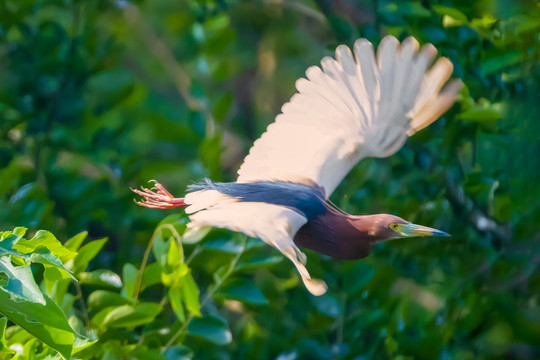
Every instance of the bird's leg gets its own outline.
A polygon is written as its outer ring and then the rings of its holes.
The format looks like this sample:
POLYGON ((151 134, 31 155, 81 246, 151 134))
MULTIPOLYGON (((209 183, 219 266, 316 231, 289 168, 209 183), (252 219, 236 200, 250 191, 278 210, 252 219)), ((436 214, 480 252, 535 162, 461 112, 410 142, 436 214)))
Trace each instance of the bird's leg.
POLYGON ((163 209, 169 209, 182 207, 186 207, 188 205, 184 202, 184 198, 176 198, 164 188, 161 184, 154 180, 149 181, 154 182, 154 186, 150 189, 141 187, 141 190, 131 188, 132 191, 139 195, 143 197, 143 201, 135 201, 138 205, 150 208, 163 209))

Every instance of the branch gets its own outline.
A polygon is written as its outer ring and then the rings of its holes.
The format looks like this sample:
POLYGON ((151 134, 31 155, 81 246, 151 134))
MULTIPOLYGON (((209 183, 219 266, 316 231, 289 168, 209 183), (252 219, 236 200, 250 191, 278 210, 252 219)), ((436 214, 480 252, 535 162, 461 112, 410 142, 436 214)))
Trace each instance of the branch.
POLYGON ((161 64, 164 69, 172 79, 178 91, 186 103, 190 110, 202 112, 206 119, 206 128, 208 136, 212 136, 215 132, 216 125, 211 110, 206 101, 193 97, 190 93, 191 79, 175 58, 172 52, 165 42, 160 38, 148 23, 141 15, 137 6, 130 3, 125 3, 124 10, 124 15, 129 22, 133 25, 133 29, 137 31, 145 45, 152 53, 161 64))
POLYGON ((494 238, 494 247, 499 248, 504 244, 508 244, 511 240, 513 236, 513 230, 511 224, 499 224, 487 215, 469 198, 465 194, 462 188, 455 184, 447 171, 445 177, 446 190, 447 197, 454 209, 456 213, 461 215, 466 221, 474 227, 476 231, 482 235, 489 234, 494 238))
POLYGON ((264 0, 265 3, 275 5, 279 5, 283 7, 295 10, 299 12, 308 17, 310 17, 316 20, 323 25, 327 25, 328 23, 326 17, 321 12, 314 9, 300 2, 291 0, 264 0))
MULTIPOLYGON (((232 260, 227 269, 225 273, 220 277, 219 277, 213 285, 209 287, 207 293, 203 299, 200 304, 201 309, 212 299, 214 295, 217 291, 234 271, 239 260, 242 255, 246 249, 249 238, 246 236, 242 242, 242 246, 240 250, 235 256, 232 260)), ((175 334, 173 335, 162 349, 160 354, 163 354, 175 343, 179 336, 187 332, 189 325, 195 316, 191 312, 186 320, 175 334)))

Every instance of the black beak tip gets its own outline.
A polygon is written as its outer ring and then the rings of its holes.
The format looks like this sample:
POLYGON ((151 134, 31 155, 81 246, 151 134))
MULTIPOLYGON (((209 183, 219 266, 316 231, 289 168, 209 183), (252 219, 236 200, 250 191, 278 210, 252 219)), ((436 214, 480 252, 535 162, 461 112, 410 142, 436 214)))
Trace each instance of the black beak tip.
POLYGON ((450 237, 451 235, 445 232, 440 230, 435 230, 437 231, 434 231, 432 235, 434 236, 443 237, 450 237))

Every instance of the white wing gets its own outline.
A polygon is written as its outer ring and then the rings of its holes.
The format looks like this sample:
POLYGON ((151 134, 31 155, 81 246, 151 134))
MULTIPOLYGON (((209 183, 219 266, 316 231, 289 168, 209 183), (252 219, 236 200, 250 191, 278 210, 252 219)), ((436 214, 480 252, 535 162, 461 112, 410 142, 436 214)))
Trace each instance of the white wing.
POLYGON ((318 296, 326 292, 327 286, 322 280, 312 279, 305 266, 307 257, 298 249, 293 240, 294 234, 308 221, 305 217, 294 211, 281 206, 258 202, 243 202, 214 190, 203 190, 186 194, 185 201, 189 206, 185 209, 191 221, 188 225, 188 232, 183 236, 189 238, 192 231, 196 231, 203 226, 219 227, 241 232, 251 237, 258 237, 268 244, 276 248, 292 261, 300 274, 307 289, 313 294, 318 296))
POLYGON ((429 69, 437 51, 430 43, 419 50, 418 42, 413 38, 408 38, 400 44, 394 37, 388 36, 381 41, 376 57, 371 43, 365 39, 358 39, 354 46, 354 56, 348 47, 341 45, 336 50, 336 60, 326 56, 321 62, 322 69, 313 65, 306 72, 307 79, 299 79, 296 84, 298 92, 282 108, 282 112, 254 144, 238 172, 238 182, 249 182, 274 179, 300 182, 315 183, 324 188, 327 198, 331 194, 354 165, 365 157, 386 157, 399 150, 408 136, 430 124, 451 107, 462 85, 460 80, 452 81, 441 91, 453 71, 453 66, 447 58, 441 58, 429 69))

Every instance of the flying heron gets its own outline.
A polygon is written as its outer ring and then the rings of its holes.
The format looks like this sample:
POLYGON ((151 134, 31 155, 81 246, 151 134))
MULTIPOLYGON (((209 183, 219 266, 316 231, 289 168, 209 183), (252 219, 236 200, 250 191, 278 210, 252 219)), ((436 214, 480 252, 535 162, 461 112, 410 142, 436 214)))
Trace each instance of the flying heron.
POLYGON ((314 295, 322 295, 327 289, 325 282, 311 277, 306 268, 306 256, 297 246, 308 248, 337 259, 359 259, 367 256, 375 243, 394 238, 421 236, 449 236, 443 231, 411 223, 399 217, 387 214, 357 216, 348 214, 330 202, 329 197, 348 172, 364 157, 387 157, 398 151, 409 136, 432 123, 452 106, 463 83, 456 79, 448 82, 454 67, 447 58, 441 57, 431 66, 438 51, 431 43, 420 48, 415 38, 410 37, 401 42, 389 35, 381 41, 376 54, 371 43, 365 39, 356 40, 352 51, 345 45, 337 46, 335 59, 328 57, 322 58, 321 67, 313 66, 306 71, 306 77, 296 81, 297 93, 282 108, 282 112, 254 144, 239 170, 237 182, 221 183, 206 179, 189 187, 184 198, 176 198, 156 181, 152 189, 132 190, 145 198, 137 204, 150 208, 167 209, 185 207, 191 221, 188 225, 187 233, 209 226, 239 231, 251 237, 257 237, 276 248, 294 263, 307 289, 314 295))

